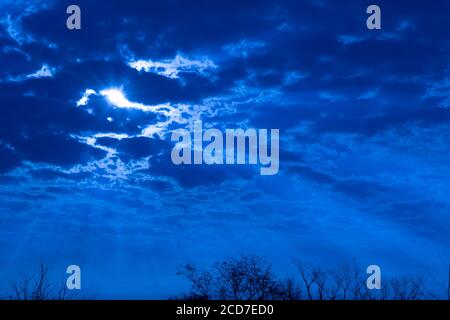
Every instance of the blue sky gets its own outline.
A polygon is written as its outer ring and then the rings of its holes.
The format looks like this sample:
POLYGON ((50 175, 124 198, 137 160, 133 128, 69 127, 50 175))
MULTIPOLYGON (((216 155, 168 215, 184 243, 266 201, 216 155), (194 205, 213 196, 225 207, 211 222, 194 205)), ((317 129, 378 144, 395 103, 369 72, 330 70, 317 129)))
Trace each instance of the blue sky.
POLYGON ((0 1, 0 290, 6 290, 7 281, 20 270, 29 270, 42 258, 57 273, 70 264, 81 265, 85 293, 97 292, 100 297, 127 298, 165 298, 187 287, 175 274, 178 265, 190 261, 204 266, 215 260, 246 254, 266 255, 275 261, 280 274, 293 273, 292 258, 302 258, 327 266, 357 258, 363 265, 379 264, 387 275, 421 272, 446 277, 444 258, 449 249, 450 125, 450 39, 448 31, 449 1, 375 1, 382 9, 382 30, 369 31, 366 27, 368 1, 264 1, 77 1, 82 13, 82 30, 69 31, 66 27, 68 1, 0 1), (170 159, 172 130, 191 127, 196 119, 213 128, 280 128, 280 172, 275 176, 260 176, 256 166, 175 166, 170 159))

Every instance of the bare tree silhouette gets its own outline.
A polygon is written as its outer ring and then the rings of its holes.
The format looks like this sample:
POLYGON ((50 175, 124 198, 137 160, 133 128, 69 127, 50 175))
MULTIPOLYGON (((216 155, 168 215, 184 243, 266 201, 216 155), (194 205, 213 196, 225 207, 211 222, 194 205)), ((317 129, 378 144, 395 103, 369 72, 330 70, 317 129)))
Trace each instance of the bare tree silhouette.
POLYGON ((294 299, 299 297, 299 290, 294 284, 293 280, 288 280, 282 283, 277 281, 272 272, 272 268, 271 264, 267 262, 265 258, 253 256, 245 256, 238 259, 232 259, 214 264, 211 271, 207 271, 199 272, 196 267, 190 264, 184 265, 179 269, 178 274, 183 276, 192 283, 191 291, 183 297, 205 299, 262 300, 274 299, 276 298, 283 299, 294 299))
POLYGON ((49 280, 49 276, 48 267, 41 261, 38 268, 35 272, 28 274, 21 272, 17 280, 10 281, 10 286, 12 290, 11 300, 70 300, 74 298, 75 294, 69 293, 64 281, 57 284, 51 283, 49 280))
POLYGON ((352 271, 351 267, 347 264, 339 265, 336 270, 331 272, 331 275, 334 281, 334 285, 332 289, 331 294, 332 300, 340 299, 347 300, 354 281, 354 277, 352 275, 352 271))
POLYGON ((244 256, 239 258, 215 263, 209 270, 200 272, 191 264, 183 266, 178 274, 188 279, 192 285, 191 291, 185 297, 196 299, 222 299, 245 300, 297 300, 301 299, 314 300, 408 300, 435 299, 440 295, 432 293, 425 285, 424 277, 420 275, 409 276, 400 278, 383 279, 382 289, 370 290, 366 284, 367 276, 365 269, 359 266, 354 259, 353 264, 343 264, 332 270, 326 270, 300 260, 294 260, 294 264, 298 272, 297 279, 279 280, 272 271, 272 264, 268 262, 266 258, 254 256, 244 256))
POLYGON ((297 268, 300 273, 301 280, 303 281, 303 285, 305 286, 307 294, 309 300, 313 300, 313 290, 312 286, 314 285, 316 281, 319 276, 320 270, 316 270, 311 264, 300 261, 294 261, 295 264, 297 268))
POLYGON ((213 281, 212 276, 209 272, 199 272, 195 266, 191 264, 187 264, 179 268, 177 274, 185 277, 191 282, 192 286, 191 292, 187 295, 183 296, 185 300, 206 300, 211 298, 212 290, 211 286, 213 281))
MULTIPOLYGON (((213 299, 236 300, 390 300, 412 300, 450 298, 450 263, 449 267, 449 280, 448 287, 438 286, 438 292, 434 292, 425 285, 424 275, 415 275, 397 278, 383 279, 381 290, 370 290, 366 284, 367 276, 365 269, 359 266, 354 259, 353 264, 342 264, 331 270, 320 268, 310 263, 300 260, 293 261, 297 274, 295 278, 280 279, 274 274, 272 265, 267 258, 256 256, 243 256, 238 258, 217 262, 206 270, 201 270, 191 263, 179 267, 177 274, 187 279, 191 285, 190 291, 178 298, 185 300, 209 300, 213 299)), ((78 295, 71 292, 67 288, 64 281, 53 283, 49 280, 49 270, 42 261, 35 272, 27 274, 22 272, 16 280, 10 281, 12 293, 8 299, 17 300, 67 300, 78 299, 78 295)))
POLYGON ((277 284, 274 277, 271 264, 267 262, 264 258, 253 256, 245 256, 238 259, 233 259, 219 263, 216 263, 214 267, 217 271, 219 287, 220 298, 225 299, 250 300, 266 300, 277 294, 277 284))

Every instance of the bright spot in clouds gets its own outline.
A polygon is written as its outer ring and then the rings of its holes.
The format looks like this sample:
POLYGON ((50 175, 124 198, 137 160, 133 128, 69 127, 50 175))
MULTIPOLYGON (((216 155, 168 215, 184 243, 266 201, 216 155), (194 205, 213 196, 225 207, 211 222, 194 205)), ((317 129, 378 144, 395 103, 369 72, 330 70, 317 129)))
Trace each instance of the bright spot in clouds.
POLYGON ((120 108, 133 109, 140 110, 146 112, 153 112, 160 111, 161 108, 170 107, 167 105, 148 106, 140 103, 134 102, 129 101, 125 96, 121 89, 111 88, 113 89, 108 89, 100 91, 100 95, 104 96, 113 106, 120 108))
POLYGON ((121 108, 128 108, 133 106, 133 103, 126 99, 123 93, 120 89, 106 89, 106 90, 99 91, 101 95, 106 97, 109 102, 114 105, 121 108))
MULTIPOLYGON (((92 95, 100 95, 105 97, 108 102, 115 107, 119 108, 130 109, 134 109, 139 110, 145 112, 154 112, 163 114, 168 116, 174 108, 170 104, 148 105, 136 102, 133 102, 127 99, 122 89, 116 88, 110 88, 99 91, 99 93, 92 89, 86 89, 83 95, 77 102, 77 106, 86 106, 89 102, 89 97, 92 95)), ((109 122, 113 119, 108 119, 109 122)))
MULTIPOLYGON (((166 117, 164 118, 159 118, 159 121, 148 125, 143 129, 142 128, 141 136, 152 137, 156 135, 162 138, 167 131, 169 125, 173 123, 186 123, 187 119, 185 119, 183 115, 190 114, 189 107, 185 105, 171 105, 170 103, 155 105, 146 105, 142 103, 134 102, 129 100, 121 88, 108 88, 98 92, 92 89, 86 89, 81 98, 76 102, 77 106, 87 106, 89 102, 89 98, 91 95, 102 96, 114 107, 118 108, 139 110, 145 112, 151 112, 166 117)), ((107 117, 106 120, 111 122, 115 120, 111 117, 107 117)), ((86 109, 91 114, 95 114, 91 109, 86 109)))

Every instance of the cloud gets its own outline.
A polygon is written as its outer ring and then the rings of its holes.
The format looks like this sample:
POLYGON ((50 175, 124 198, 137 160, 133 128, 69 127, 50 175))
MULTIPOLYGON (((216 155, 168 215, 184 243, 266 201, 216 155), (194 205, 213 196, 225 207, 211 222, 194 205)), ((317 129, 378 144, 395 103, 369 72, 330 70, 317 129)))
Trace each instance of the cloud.
POLYGON ((3 173, 7 172, 15 168, 20 165, 21 161, 20 160, 20 156, 11 146, 5 145, 0 142, 0 174, 3 173))
POLYGON ((30 35, 23 32, 20 22, 22 18, 22 15, 17 18, 10 17, 12 16, 8 14, 7 13, 4 17, 0 18, 0 24, 3 25, 9 36, 11 38, 15 41, 20 45, 34 41, 33 37, 30 35))
POLYGON ((21 82, 32 79, 51 78, 53 78, 56 72, 56 68, 50 67, 48 65, 44 64, 40 69, 32 73, 28 74, 24 74, 13 76, 8 76, 5 81, 8 82, 21 82))
POLYGON ((309 75, 309 73, 303 73, 296 71, 291 71, 287 73, 286 73, 283 80, 283 84, 286 85, 291 85, 296 83, 300 81, 301 80, 306 79, 309 75))
POLYGON ((119 108, 139 110, 139 111, 158 114, 166 117, 167 119, 147 126, 143 129, 141 134, 144 136, 151 137, 155 135, 162 136, 166 133, 167 127, 173 122, 183 122, 181 111, 178 107, 168 104, 152 105, 152 106, 141 104, 143 103, 132 102, 128 100, 120 89, 107 89, 100 91, 100 95, 104 96, 112 105, 119 108))
POLYGON ((5 46, 2 51, 5 53, 17 53, 21 55, 26 58, 27 61, 31 61, 31 57, 30 54, 27 53, 21 49, 13 46, 5 46))
POLYGON ((84 106, 88 104, 89 100, 89 96, 97 94, 95 90, 91 89, 86 89, 82 97, 77 101, 76 105, 79 106, 84 106))
POLYGON ((222 48, 232 56, 245 58, 247 57, 251 54, 255 52, 257 52, 263 49, 266 45, 263 41, 250 41, 246 39, 244 39, 240 41, 240 42, 228 44, 222 48))
POLYGON ((325 91, 319 93, 319 98, 325 100, 332 102, 336 102, 345 100, 345 96, 344 96, 341 94, 334 93, 325 91))
POLYGON ((36 79, 50 77, 50 78, 53 77, 56 69, 54 68, 49 67, 49 66, 44 64, 40 69, 33 73, 26 75, 26 78, 34 78, 36 79))
POLYGON ((428 81, 427 86, 426 93, 422 97, 422 99, 433 98, 439 98, 439 106, 445 108, 450 108, 450 76, 446 75, 446 78, 436 81, 428 81))
POLYGON ((104 152, 82 144, 70 137, 52 134, 37 134, 30 138, 17 141, 14 146, 16 151, 29 161, 53 164, 65 167, 69 167, 81 163, 85 163, 95 159, 100 159, 106 156, 104 152), (64 152, 57 152, 60 150, 64 150, 64 152))
POLYGON ((177 79, 180 77, 180 73, 195 73, 202 76, 206 76, 213 70, 217 68, 215 64, 210 60, 205 58, 200 60, 193 60, 186 58, 181 55, 177 54, 175 58, 171 60, 167 59, 162 61, 144 60, 137 60, 128 62, 128 64, 131 68, 135 69, 140 72, 142 71, 147 72, 153 73, 172 79, 177 79))
POLYGON ((356 99, 362 100, 373 99, 377 97, 379 93, 379 88, 371 90, 365 92, 356 99))
POLYGON ((368 39, 368 36, 354 35, 339 35, 337 38, 338 42, 344 45, 351 45, 353 44, 362 42, 368 39))
POLYGON ((409 29, 409 30, 413 28, 414 26, 414 24, 409 20, 403 20, 397 25, 396 30, 396 31, 401 32, 409 29))
POLYGON ((0 15, 0 25, 2 25, 11 39, 12 39, 20 45, 24 45, 36 41, 32 34, 23 30, 22 23, 24 18, 31 16, 50 7, 52 1, 40 1, 36 0, 26 1, 16 1, 4 0, 0 2, 0 10, 4 11, 7 10, 4 14, 0 15))
MULTIPOLYGON (((93 89, 86 89, 81 98, 76 103, 77 106, 85 107, 88 112, 95 115, 95 110, 88 108, 89 100, 89 96, 101 96, 107 101, 108 105, 121 110, 137 111, 155 116, 150 124, 147 122, 151 119, 134 115, 133 117, 137 123, 140 132, 137 136, 152 137, 157 136, 163 138, 168 131, 169 126, 176 123, 181 124, 187 123, 189 119, 193 117, 195 113, 188 104, 173 104, 167 103, 155 105, 148 105, 143 103, 131 101, 127 98, 122 88, 108 88, 97 91, 93 89)), ((114 119, 110 115, 104 118, 110 123, 116 123, 120 126, 124 126, 124 121, 129 122, 131 115, 122 114, 114 119)), ((99 110, 102 116, 106 110, 99 110)))

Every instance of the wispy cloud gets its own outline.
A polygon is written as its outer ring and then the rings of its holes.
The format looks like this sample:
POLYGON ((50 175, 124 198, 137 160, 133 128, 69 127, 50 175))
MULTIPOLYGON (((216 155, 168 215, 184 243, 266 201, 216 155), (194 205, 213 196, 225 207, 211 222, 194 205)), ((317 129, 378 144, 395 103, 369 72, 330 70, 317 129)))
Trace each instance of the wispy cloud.
POLYGON ((379 92, 379 88, 375 88, 377 89, 370 90, 365 92, 358 97, 359 100, 369 100, 377 97, 379 92))
POLYGON ((442 107, 446 108, 450 107, 450 77, 446 76, 445 78, 439 81, 431 81, 427 83, 427 85, 426 94, 422 96, 423 99, 430 98, 436 98, 441 99, 439 106, 442 107))
POLYGON ((209 59, 205 58, 198 60, 194 60, 184 57, 181 55, 176 55, 175 59, 169 59, 160 61, 148 60, 137 60, 128 62, 128 65, 140 72, 142 71, 156 74, 173 79, 177 79, 180 77, 180 73, 195 73, 204 76, 208 75, 212 70, 216 69, 216 65, 209 59))
POLYGON ((97 94, 95 90, 91 89, 86 89, 82 97, 77 102, 77 106, 84 106, 88 104, 89 100, 89 96, 97 94))
POLYGON ((319 93, 319 98, 323 100, 327 100, 331 102, 336 102, 345 100, 345 98, 343 95, 337 94, 330 92, 324 91, 319 93))
POLYGON ((306 79, 309 75, 309 73, 303 73, 296 71, 292 71, 287 73, 286 73, 284 77, 283 82, 286 85, 290 85, 298 82, 301 80, 306 79))
POLYGON ((29 78, 40 78, 53 77, 56 70, 55 68, 52 68, 47 65, 43 65, 40 69, 33 73, 27 75, 26 77, 29 78))
POLYGON ((21 44, 32 42, 33 40, 32 36, 23 32, 21 25, 21 16, 18 17, 20 18, 14 18, 10 15, 8 14, 6 15, 0 19, 0 24, 3 26, 10 38, 17 42, 18 44, 23 45, 21 44))
POLYGON ((396 31, 400 31, 398 32, 404 31, 410 29, 411 29, 415 26, 414 25, 410 20, 403 20, 397 25, 396 30, 396 31))
POLYGON ((8 10, 6 14, 0 16, 0 25, 2 25, 9 36, 12 39, 21 45, 36 41, 31 34, 23 30, 22 23, 23 18, 33 15, 42 10, 48 9, 51 5, 51 1, 37 1, 33 0, 27 1, 18 1, 2 0, 0 3, 0 10, 8 10))
POLYGON ((246 39, 244 39, 239 42, 235 43, 228 44, 222 48, 230 54, 230 55, 238 57, 247 57, 252 53, 257 51, 260 50, 265 47, 265 43, 261 41, 250 41, 246 39))
POLYGON ((44 64, 40 69, 33 72, 29 74, 23 74, 12 76, 8 76, 4 82, 21 82, 32 79, 49 78, 53 78, 57 70, 56 68, 48 66, 49 65, 44 64))
POLYGON ((368 37, 367 36, 355 35, 340 35, 337 37, 337 41, 342 44, 345 45, 351 45, 357 43, 363 42, 363 41, 367 40, 368 37))

